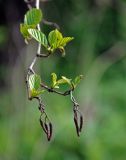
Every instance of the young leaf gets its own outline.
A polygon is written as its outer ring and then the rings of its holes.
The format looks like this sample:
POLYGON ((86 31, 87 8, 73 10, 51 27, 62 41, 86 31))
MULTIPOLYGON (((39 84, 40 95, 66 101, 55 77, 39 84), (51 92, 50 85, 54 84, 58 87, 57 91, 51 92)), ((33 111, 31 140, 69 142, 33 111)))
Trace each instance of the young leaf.
POLYGON ((59 86, 57 85, 55 85, 54 88, 59 89, 59 86))
POLYGON ((57 40, 61 40, 63 37, 62 33, 60 32, 56 29, 55 30, 56 35, 57 39, 57 40))
POLYGON ((57 40, 56 34, 55 30, 54 30, 50 32, 48 36, 48 39, 50 46, 53 46, 54 44, 57 40))
POLYGON ((61 46, 65 47, 67 43, 73 40, 75 38, 71 37, 65 37, 62 39, 61 40, 59 43, 59 46, 61 46))
POLYGON ((65 82, 69 84, 71 86, 72 86, 71 79, 65 78, 67 77, 62 76, 62 78, 64 81, 65 82))
POLYGON ((33 74, 29 76, 29 86, 31 90, 33 89, 38 90, 40 86, 41 81, 41 77, 40 76, 36 74, 33 74))
POLYGON ((40 9, 32 8, 34 9, 29 10, 26 14, 24 20, 24 24, 29 25, 36 25, 40 23, 42 19, 42 13, 40 9))
POLYGON ((37 26, 33 25, 20 24, 20 31, 24 38, 26 39, 30 39, 31 36, 29 35, 28 30, 28 29, 32 28, 30 29, 33 29, 37 26))
POLYGON ((46 49, 48 46, 47 38, 46 38, 45 34, 40 31, 36 29, 28 29, 29 34, 37 41, 42 44, 46 49))
POLYGON ((49 33, 48 40, 52 50, 53 53, 55 51, 53 50, 59 49, 62 54, 62 56, 65 56, 65 51, 64 47, 65 47, 67 43, 74 39, 73 37, 64 37, 63 39, 63 36, 61 32, 60 32, 56 29, 54 30, 49 33))
POLYGON ((31 90, 30 91, 30 97, 32 97, 32 98, 37 96, 43 93, 45 90, 42 90, 38 91, 34 89, 33 89, 31 90))
POLYGON ((58 46, 58 42, 63 38, 62 33, 61 33, 56 29, 52 31, 51 31, 48 36, 48 40, 50 44, 50 46, 54 49, 56 49, 58 46))
POLYGON ((56 86, 57 82, 57 75, 54 73, 51 74, 52 78, 52 88, 56 88, 54 87, 58 88, 58 86, 56 86))
POLYGON ((74 88, 78 85, 83 77, 83 75, 79 75, 81 76, 77 76, 74 81, 73 84, 74 84, 74 88))
POLYGON ((39 95, 45 91, 43 90, 39 90, 40 86, 41 80, 40 76, 36 74, 33 74, 29 76, 29 87, 30 91, 29 89, 30 96, 31 98, 39 95))
POLYGON ((64 84, 68 82, 64 79, 59 79, 57 82, 58 86, 60 84, 64 84))

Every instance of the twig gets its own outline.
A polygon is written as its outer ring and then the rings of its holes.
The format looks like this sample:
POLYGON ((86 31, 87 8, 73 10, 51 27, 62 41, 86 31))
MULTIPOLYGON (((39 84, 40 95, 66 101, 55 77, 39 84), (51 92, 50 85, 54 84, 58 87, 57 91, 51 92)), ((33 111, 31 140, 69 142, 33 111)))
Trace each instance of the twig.
POLYGON ((42 58, 40 57, 46 58, 50 56, 50 53, 46 54, 38 54, 35 56, 42 58))
POLYGON ((59 31, 60 29, 60 28, 58 24, 53 22, 48 21, 44 19, 43 20, 42 22, 46 25, 50 26, 54 26, 52 27, 57 28, 59 31))
POLYGON ((35 0, 24 0, 24 1, 27 5, 28 9, 32 9, 32 5, 30 4, 35 0))
MULTIPOLYGON (((34 66, 37 60, 37 56, 38 57, 37 55, 38 55, 41 53, 41 43, 38 43, 38 45, 37 54, 33 60, 29 68, 33 73, 35 73, 33 69, 34 66)), ((36 0, 36 8, 39 9, 40 1, 41 0, 36 0)), ((41 31, 40 24, 38 24, 37 27, 39 31, 41 31)))
POLYGON ((69 90, 64 92, 60 92, 55 90, 52 88, 50 88, 42 83, 41 82, 41 87, 45 89, 49 92, 51 92, 64 96, 70 95, 70 94, 73 89, 73 88, 69 90))

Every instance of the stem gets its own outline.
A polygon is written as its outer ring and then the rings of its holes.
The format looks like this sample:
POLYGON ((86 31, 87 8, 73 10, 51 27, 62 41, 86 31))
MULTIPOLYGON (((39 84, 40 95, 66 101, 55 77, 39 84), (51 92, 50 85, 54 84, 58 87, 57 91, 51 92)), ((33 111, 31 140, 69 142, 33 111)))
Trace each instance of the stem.
MULTIPOLYGON (((33 69, 34 66, 37 60, 38 56, 37 55, 40 55, 41 51, 41 44, 39 42, 38 45, 37 54, 33 60, 29 68, 29 69, 32 73, 36 73, 35 72, 33 69)), ((39 9, 40 7, 40 0, 36 0, 36 8, 39 9)), ((37 27, 39 31, 41 31, 40 24, 38 24, 37 27)))
POLYGON ((40 2, 40 0, 36 0, 36 8, 39 9, 40 7, 39 8, 40 2))
POLYGON ((44 19, 43 20, 42 22, 46 25, 51 26, 52 26, 58 29, 59 31, 60 29, 60 28, 58 24, 53 22, 50 22, 44 19))
POLYGON ((34 64, 35 65, 37 58, 38 57, 35 57, 32 62, 29 68, 29 70, 33 73, 35 73, 33 69, 34 64))
POLYGON ((41 83, 41 87, 45 89, 49 92, 51 92, 64 96, 70 95, 70 94, 73 89, 68 90, 64 92, 60 92, 53 89, 54 88, 49 88, 49 87, 41 83))

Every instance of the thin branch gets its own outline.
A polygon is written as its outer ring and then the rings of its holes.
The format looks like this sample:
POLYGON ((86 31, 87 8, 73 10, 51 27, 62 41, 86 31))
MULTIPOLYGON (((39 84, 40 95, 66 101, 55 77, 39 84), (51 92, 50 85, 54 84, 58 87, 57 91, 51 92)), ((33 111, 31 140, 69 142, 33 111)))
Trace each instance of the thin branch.
MULTIPOLYGON (((41 43, 38 43, 38 49, 37 49, 37 53, 36 56, 34 58, 30 66, 29 66, 29 68, 28 68, 28 74, 29 74, 29 71, 34 74, 36 72, 33 70, 33 68, 37 60, 38 55, 40 55, 41 52, 41 43)), ((36 5, 36 7, 38 9, 40 8, 40 0, 36 0, 36 4, 35 5, 36 5)), ((38 30, 41 31, 40 24, 37 25, 38 30)), ((25 1, 28 4, 29 2, 28 0, 25 0, 25 1)), ((31 1, 30 1, 31 2, 31 1)), ((31 9, 31 8, 30 9, 31 9)))
POLYGON ((50 88, 42 83, 41 82, 41 87, 45 89, 49 92, 55 93, 60 95, 65 96, 70 95, 70 94, 73 89, 71 89, 67 91, 63 92, 58 92, 60 91, 55 90, 52 88, 50 88))
POLYGON ((36 8, 39 9, 40 7, 40 0, 36 0, 36 8))
POLYGON ((29 72, 30 71, 34 74, 35 73, 33 69, 34 64, 35 65, 37 58, 38 57, 34 57, 34 58, 29 68, 29 72))
POLYGON ((41 0, 41 2, 48 2, 53 0, 41 0))
POLYGON ((26 3, 29 10, 32 9, 32 4, 34 0, 24 0, 25 4, 26 3))
POLYGON ((43 24, 50 26, 54 26, 53 27, 58 29, 59 31, 60 29, 60 28, 58 24, 53 22, 50 22, 44 19, 43 18, 43 22, 42 20, 43 24))
POLYGON ((50 53, 46 54, 38 54, 35 56, 40 57, 46 58, 50 56, 50 53))

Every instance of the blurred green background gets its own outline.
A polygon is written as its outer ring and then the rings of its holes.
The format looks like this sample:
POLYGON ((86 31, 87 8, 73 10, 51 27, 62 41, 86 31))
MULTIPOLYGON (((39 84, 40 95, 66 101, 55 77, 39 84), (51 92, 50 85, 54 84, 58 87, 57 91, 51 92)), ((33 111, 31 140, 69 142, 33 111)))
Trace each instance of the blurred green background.
MULTIPOLYGON (((61 97, 57 95, 46 93, 43 97, 43 101, 47 106, 46 110, 54 126, 53 129, 54 130, 53 137, 51 142, 47 142, 46 137, 41 128, 39 122, 39 116, 38 105, 36 101, 28 101, 26 92, 25 79, 27 68, 31 62, 36 52, 37 44, 33 41, 26 47, 22 37, 19 32, 19 25, 23 20, 23 16, 28 8, 23 0, 18 1, 14 0, 0 0, 0 160, 126 160, 126 70, 126 0, 53 0, 49 2, 41 3, 41 7, 43 11, 45 19, 55 22, 60 25, 62 33, 67 36, 74 36, 75 40, 68 45, 66 51, 66 57, 64 58, 57 54, 45 60, 40 59, 35 67, 37 72, 41 74, 43 80, 48 82, 50 79, 50 74, 55 71, 59 76, 63 75, 72 78, 79 74, 83 74, 84 78, 74 94, 79 102, 84 116, 84 127, 80 138, 77 137, 73 121, 72 105, 69 97, 61 97)), ((45 33, 47 33, 54 28, 43 25, 42 28, 45 33)))

